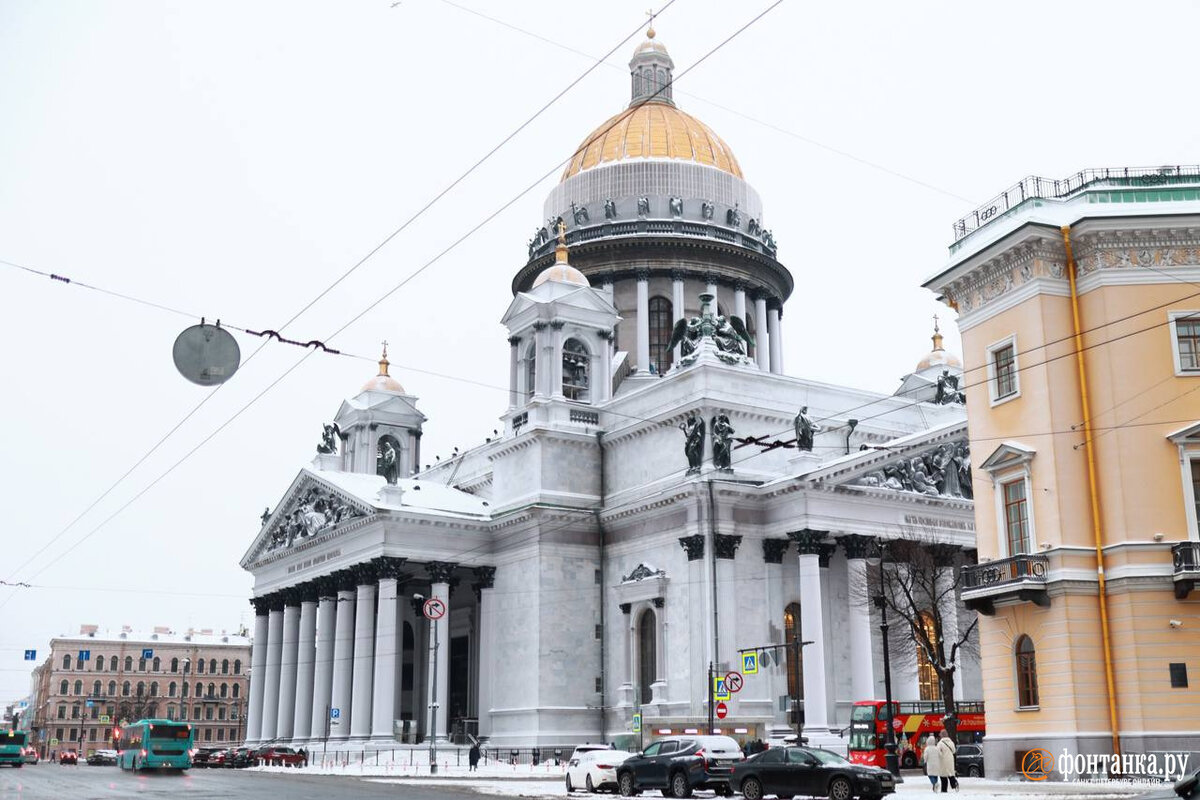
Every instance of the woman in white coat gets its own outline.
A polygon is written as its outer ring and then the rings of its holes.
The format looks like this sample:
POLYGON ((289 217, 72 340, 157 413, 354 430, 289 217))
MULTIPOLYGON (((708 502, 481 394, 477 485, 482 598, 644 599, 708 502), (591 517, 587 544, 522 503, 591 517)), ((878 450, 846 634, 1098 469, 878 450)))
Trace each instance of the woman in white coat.
POLYGON ((960 790, 956 775, 956 764, 955 760, 956 750, 956 745, 950 737, 948 731, 942 730, 937 746, 939 770, 938 774, 941 780, 941 791, 945 794, 948 790, 948 785, 956 791, 960 790))
POLYGON ((937 737, 931 732, 922 744, 922 759, 926 774, 931 784, 931 789, 936 792, 938 787, 940 767, 940 757, 937 737))

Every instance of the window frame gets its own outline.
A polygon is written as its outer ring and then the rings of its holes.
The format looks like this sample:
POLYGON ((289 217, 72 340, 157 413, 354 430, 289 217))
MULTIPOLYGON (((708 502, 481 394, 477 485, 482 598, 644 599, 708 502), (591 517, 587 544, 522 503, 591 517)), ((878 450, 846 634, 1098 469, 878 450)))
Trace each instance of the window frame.
POLYGON ((1019 474, 1017 475, 998 478, 996 484, 999 491, 998 509, 1002 547, 1006 559, 1020 555, 1034 555, 1037 551, 1037 545, 1034 533, 1029 474, 1019 474), (1022 552, 1014 552, 1012 548, 1012 539, 1010 529, 1009 509, 1010 505, 1007 494, 1008 487, 1021 484, 1022 496, 1020 501, 1025 513, 1024 523, 1027 548, 1022 552))
MULTIPOLYGON (((1179 343, 1178 327, 1177 323, 1179 319, 1193 318, 1197 325, 1200 325, 1200 311, 1194 310, 1176 310, 1168 313, 1168 323, 1174 370, 1175 377, 1200 377, 1200 366, 1193 368, 1184 368, 1182 364, 1179 343)), ((1197 354, 1198 364, 1200 364, 1200 350, 1197 354)))
POLYGON ((668 346, 671 340, 675 323, 673 302, 668 298, 660 294, 650 298, 647 305, 650 358, 659 376, 665 375, 673 366, 674 349, 668 346), (665 319, 665 324, 655 324, 665 319))
POLYGON ((1019 354, 1017 346, 1017 337, 1015 333, 1003 339, 988 345, 986 352, 987 377, 990 406, 992 407, 1015 400, 1021 396, 1019 354), (1012 349, 1012 381, 1013 391, 1002 396, 999 392, 999 379, 996 356, 1000 352, 1008 348, 1012 349))
POLYGON ((1014 682, 1016 702, 1015 710, 1019 712, 1040 710, 1040 688, 1038 679, 1036 646, 1029 635, 1023 633, 1014 641, 1013 654, 1014 682), (1030 644, 1029 657, 1032 664, 1031 674, 1032 678, 1031 686, 1032 692, 1032 698, 1023 698, 1023 678, 1024 674, 1022 664, 1023 652, 1021 648, 1024 641, 1030 644), (1033 703, 1023 703, 1024 699, 1032 699, 1033 703))

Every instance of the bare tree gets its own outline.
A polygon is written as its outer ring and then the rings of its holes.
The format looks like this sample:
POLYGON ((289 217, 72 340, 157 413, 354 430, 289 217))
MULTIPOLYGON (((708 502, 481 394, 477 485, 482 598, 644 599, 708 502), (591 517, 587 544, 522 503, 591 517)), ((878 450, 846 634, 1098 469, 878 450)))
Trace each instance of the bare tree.
POLYGON ((900 623, 890 627, 899 643, 909 643, 909 647, 898 648, 901 653, 908 651, 914 659, 919 651, 936 675, 945 713, 945 726, 953 737, 957 730, 957 713, 954 695, 958 669, 965 655, 978 654, 977 618, 974 614, 965 626, 958 625, 959 593, 963 565, 969 562, 961 548, 940 542, 926 531, 908 532, 905 537, 881 543, 882 557, 869 582, 873 597, 881 597, 886 610, 899 618, 900 623))

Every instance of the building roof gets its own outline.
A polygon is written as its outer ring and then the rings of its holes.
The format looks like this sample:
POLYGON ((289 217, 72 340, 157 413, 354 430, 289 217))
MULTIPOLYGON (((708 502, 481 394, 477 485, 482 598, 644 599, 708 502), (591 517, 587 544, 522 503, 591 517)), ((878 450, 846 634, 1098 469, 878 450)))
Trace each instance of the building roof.
POLYGON ((250 637, 222 632, 183 632, 109 631, 105 630, 89 634, 60 635, 51 638, 51 648, 58 644, 75 643, 92 645, 103 644, 131 644, 144 645, 151 648, 156 645, 170 645, 195 647, 239 646, 248 648, 251 644, 250 637))

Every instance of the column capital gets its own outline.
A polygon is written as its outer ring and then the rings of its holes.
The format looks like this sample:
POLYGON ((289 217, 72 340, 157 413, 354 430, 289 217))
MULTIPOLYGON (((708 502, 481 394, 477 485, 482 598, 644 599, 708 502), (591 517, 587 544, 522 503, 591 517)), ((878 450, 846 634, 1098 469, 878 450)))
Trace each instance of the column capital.
POLYGON ((698 560, 702 558, 704 553, 704 535, 696 534, 691 536, 679 537, 678 541, 685 550, 687 554, 687 561, 693 561, 698 560))
POLYGON ((735 291, 740 292, 745 292, 749 289, 749 285, 747 281, 741 279, 737 279, 733 281, 733 287, 735 291))
POLYGON ((714 534, 714 553, 717 559, 726 559, 730 560, 734 559, 737 550, 741 542, 743 537, 739 535, 719 534, 714 534))
POLYGON ((817 553, 819 561, 819 567, 827 569, 830 565, 831 559, 837 548, 836 543, 825 543, 820 545, 817 553))
POLYGON ((827 531, 808 529, 788 532, 789 538, 796 543, 800 555, 821 555, 822 547, 828 535, 827 531))
POLYGON ((494 586, 494 578, 496 570, 495 566, 480 566, 473 568, 473 572, 477 579, 471 585, 477 600, 482 600, 482 590, 487 589, 492 589, 494 586))
POLYGON ((555 319, 550 321, 550 326, 552 329, 557 331, 562 329, 565 325, 565 321, 560 319, 555 319))
POLYGON ((630 615, 632 608, 632 604, 627 602, 619 604, 619 607, 623 615, 630 615))
POLYGON ((407 563, 407 558, 386 556, 374 558, 371 562, 376 571, 377 579, 392 579, 401 581, 408 577, 407 573, 403 571, 403 566, 407 563))
POLYGON ((665 597, 659 596, 652 598, 652 602, 653 606, 657 609, 662 609, 665 604, 665 597))
POLYGON ((508 337, 508 341, 511 346, 515 348, 519 345, 522 340, 520 336, 514 336, 516 335, 508 337))
POLYGON ((249 599, 249 603, 253 606, 256 616, 266 616, 269 611, 269 595, 263 595, 261 596, 253 597, 249 599))
POLYGON ((425 564, 425 568, 430 578, 430 582, 434 584, 441 583, 451 584, 453 578, 453 574, 458 567, 458 563, 448 562, 444 562, 432 561, 425 564))
POLYGON ((685 280, 686 276, 686 271, 679 269, 672 269, 669 274, 672 281, 676 281, 681 282, 685 280))
POLYGON ((319 579, 312 579, 301 583, 295 587, 300 594, 299 602, 316 602, 319 598, 319 579))
POLYGON ((765 290, 759 287, 755 287, 750 289, 748 293, 751 300, 757 302, 761 300, 765 302, 765 301, 769 295, 765 290))
POLYGON ((285 604, 285 598, 284 591, 280 590, 267 595, 268 601, 268 608, 271 613, 283 611, 285 604))
POLYGON ((791 542, 790 539, 768 538, 762 540, 763 553, 764 563, 771 564, 782 564, 783 558, 791 542))
POLYGON ((781 314, 782 310, 782 300, 777 297, 771 296, 767 298, 767 303, 768 311, 774 311, 781 314))
POLYGON ((284 605, 287 606, 298 607, 303 600, 305 593, 303 584, 297 584, 280 590, 284 605))
POLYGON ((356 590, 358 583, 356 574, 353 569, 341 569, 332 573, 330 577, 335 580, 335 587, 337 592, 347 591, 352 592, 356 590))
POLYGON ((879 552, 878 541, 875 537, 860 535, 849 534, 837 537, 836 542, 842 546, 848 559, 861 559, 877 557, 879 552))
POLYGON ((648 281, 650 277, 650 270, 648 269, 642 268, 634 270, 635 279, 639 282, 648 281))
POLYGON ((598 338, 611 342, 615 336, 613 329, 602 329, 595 332, 598 338))
POLYGON ((539 320, 532 323, 532 327, 536 332, 540 332, 546 328, 548 324, 544 321, 539 320))
POLYGON ((349 569, 353 574, 357 586, 373 586, 377 583, 379 576, 379 571, 376 565, 371 561, 357 563, 349 569))
POLYGON ((318 595, 318 600, 324 598, 335 598, 338 590, 339 584, 333 573, 316 578, 313 582, 316 586, 316 590, 318 595))

